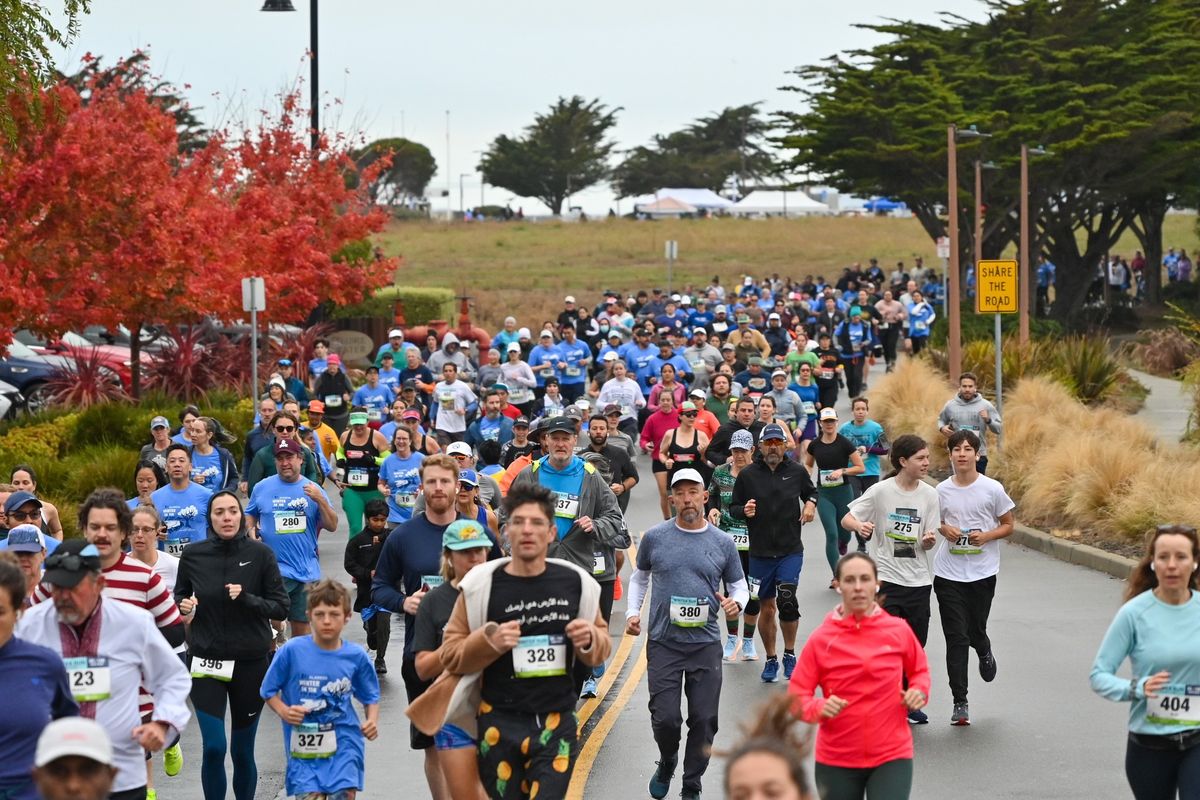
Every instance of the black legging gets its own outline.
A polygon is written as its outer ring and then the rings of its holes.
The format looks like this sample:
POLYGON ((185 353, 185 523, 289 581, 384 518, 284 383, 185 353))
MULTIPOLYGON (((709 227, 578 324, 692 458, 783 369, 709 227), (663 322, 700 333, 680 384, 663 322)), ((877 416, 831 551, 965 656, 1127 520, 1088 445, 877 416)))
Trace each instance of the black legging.
POLYGON ((253 800, 258 777, 254 751, 257 726, 264 703, 259 690, 268 668, 268 659, 265 655, 258 659, 236 660, 232 680, 227 682, 208 677, 200 678, 193 677, 190 695, 201 731, 203 746, 201 781, 206 800, 223 800, 226 795, 225 757, 228 751, 232 756, 234 797, 238 800, 253 800), (226 742, 225 721, 227 700, 232 731, 231 742, 226 742))
POLYGON ((896 323, 892 323, 890 326, 882 331, 882 343, 885 361, 889 365, 895 364, 897 358, 897 348, 900 332, 900 326, 896 323))

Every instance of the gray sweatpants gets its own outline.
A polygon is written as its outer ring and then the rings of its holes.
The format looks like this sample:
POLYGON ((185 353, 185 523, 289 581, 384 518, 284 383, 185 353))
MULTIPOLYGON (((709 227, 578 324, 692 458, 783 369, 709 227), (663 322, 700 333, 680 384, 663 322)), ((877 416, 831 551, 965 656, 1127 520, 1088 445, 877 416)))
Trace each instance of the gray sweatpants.
POLYGON ((718 713, 722 674, 722 644, 718 641, 702 645, 670 645, 650 640, 647 644, 647 670, 652 731, 663 761, 677 758, 682 732, 682 696, 686 695, 688 706, 688 732, 684 755, 683 788, 700 792, 702 779, 709 763, 711 746, 718 728, 718 713))

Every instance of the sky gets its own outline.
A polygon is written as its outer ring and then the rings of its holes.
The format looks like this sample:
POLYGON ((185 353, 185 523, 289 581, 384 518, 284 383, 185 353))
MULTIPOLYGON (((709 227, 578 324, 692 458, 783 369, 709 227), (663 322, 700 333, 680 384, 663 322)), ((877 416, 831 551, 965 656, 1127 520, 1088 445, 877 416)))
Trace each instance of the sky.
MULTIPOLYGON (((898 17, 934 23, 944 11, 975 19, 985 16, 979 0, 844 0, 840 2, 691 0, 687 3, 638 0, 609 0, 597 4, 463 0, 447 3, 404 3, 393 0, 325 0, 319 7, 318 41, 322 126, 374 138, 404 136, 428 146, 439 164, 428 193, 444 213, 441 191, 449 187, 454 209, 460 208, 460 183, 466 208, 480 203, 479 153, 500 133, 514 136, 560 96, 580 95, 621 109, 613 136, 621 150, 650 143, 651 138, 727 107, 761 101, 764 111, 798 108, 798 95, 778 89, 791 82, 788 71, 850 49, 872 46, 877 35, 853 26, 898 17)), ((74 72, 85 52, 101 56, 109 63, 140 48, 149 50, 154 72, 179 86, 210 127, 255 118, 283 89, 308 76, 309 0, 293 0, 296 13, 262 13, 262 0, 207 0, 203 3, 141 0, 94 0, 76 41, 54 55, 63 71, 74 72)), ((606 185, 574 195, 571 202, 592 215, 619 206, 606 185)), ((489 204, 511 204, 532 215, 547 212, 540 203, 488 185, 481 196, 489 204)))

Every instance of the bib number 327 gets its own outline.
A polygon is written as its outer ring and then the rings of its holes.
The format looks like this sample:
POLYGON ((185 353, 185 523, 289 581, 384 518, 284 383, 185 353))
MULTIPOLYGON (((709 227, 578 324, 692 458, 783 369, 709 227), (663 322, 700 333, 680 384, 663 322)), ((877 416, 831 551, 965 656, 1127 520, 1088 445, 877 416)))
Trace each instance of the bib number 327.
POLYGON ((303 723, 292 728, 290 748, 292 757, 306 760, 330 758, 337 752, 337 738, 332 723, 303 723))

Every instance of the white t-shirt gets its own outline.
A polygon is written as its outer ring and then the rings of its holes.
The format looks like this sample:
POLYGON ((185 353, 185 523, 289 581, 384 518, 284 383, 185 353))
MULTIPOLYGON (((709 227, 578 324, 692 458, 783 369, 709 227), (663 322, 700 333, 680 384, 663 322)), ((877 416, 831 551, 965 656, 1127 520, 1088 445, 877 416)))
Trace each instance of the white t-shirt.
POLYGON ((941 521, 938 492, 934 487, 920 481, 912 492, 902 491, 893 477, 870 486, 865 493, 849 504, 849 510, 859 521, 875 523, 874 533, 868 541, 868 553, 876 561, 880 580, 900 586, 915 587, 932 585, 933 577, 932 550, 923 549, 920 541, 923 534, 937 529, 941 521))
POLYGON ((160 577, 169 592, 173 592, 177 581, 179 562, 179 557, 160 551, 158 551, 155 565, 146 565, 156 574, 160 577))
MULTIPOLYGON (((943 522, 957 527, 966 534, 974 530, 987 531, 998 527, 1000 516, 1014 510, 1015 504, 998 481, 983 475, 979 475, 969 487, 956 485, 952 476, 938 484, 937 491, 943 522)), ((936 576, 960 582, 971 582, 990 577, 998 573, 1000 564, 1000 540, 990 541, 980 547, 972 546, 964 539, 952 544, 942 536, 934 560, 934 572, 936 576)))
POLYGON ((435 426, 436 430, 454 433, 462 433, 466 431, 466 424, 465 417, 455 412, 459 409, 465 409, 477 400, 474 394, 466 383, 456 379, 452 384, 442 381, 436 384, 434 392, 434 399, 438 404, 438 411, 435 426))

